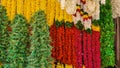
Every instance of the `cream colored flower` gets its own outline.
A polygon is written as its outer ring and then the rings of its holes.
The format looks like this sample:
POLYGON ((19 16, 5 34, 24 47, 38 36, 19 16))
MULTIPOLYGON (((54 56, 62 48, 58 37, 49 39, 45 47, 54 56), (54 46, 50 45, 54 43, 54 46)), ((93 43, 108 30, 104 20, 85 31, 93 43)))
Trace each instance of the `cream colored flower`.
POLYGON ((66 7, 66 12, 69 14, 74 14, 76 12, 76 8, 77 0, 66 0, 66 5, 65 9, 66 7))
POLYGON ((94 18, 92 19, 97 19, 98 20, 99 19, 100 11, 100 7, 99 0, 87 0, 85 5, 84 8, 85 13, 86 12, 94 18))
POLYGON ((100 0, 101 2, 101 4, 105 4, 106 2, 106 0, 100 0))
POLYGON ((114 18, 120 17, 120 0, 111 0, 112 7, 113 17, 114 18))

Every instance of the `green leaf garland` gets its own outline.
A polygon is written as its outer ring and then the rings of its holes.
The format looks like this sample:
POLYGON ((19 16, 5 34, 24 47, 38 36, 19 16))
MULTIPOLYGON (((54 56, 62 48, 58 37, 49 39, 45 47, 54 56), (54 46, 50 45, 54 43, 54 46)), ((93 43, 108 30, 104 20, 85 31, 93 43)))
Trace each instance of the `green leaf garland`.
POLYGON ((8 50, 8 55, 7 60, 8 62, 5 66, 5 68, 25 68, 26 62, 26 57, 27 59, 26 54, 26 48, 28 40, 28 30, 27 23, 25 22, 27 22, 25 18, 21 15, 16 15, 11 25, 12 30, 10 36, 10 42, 8 50))
POLYGON ((31 42, 31 46, 30 49, 31 53, 28 58, 28 63, 27 68, 52 68, 51 63, 52 63, 51 60, 51 49, 52 49, 50 45, 50 41, 49 30, 49 26, 47 25, 45 13, 43 11, 39 11, 35 13, 31 19, 30 23, 33 23, 31 24, 32 30, 32 36, 30 38, 31 42))
POLYGON ((114 33, 115 35, 114 29, 114 25, 112 16, 112 12, 111 9, 112 11, 111 6, 111 0, 106 0, 106 4, 105 5, 101 5, 100 21, 101 31, 101 40, 100 38, 101 42, 101 57, 102 65, 103 67, 114 66, 115 64, 115 59, 114 44, 114 33))
POLYGON ((5 62, 6 57, 7 53, 6 55, 6 51, 8 44, 8 33, 7 29, 8 21, 8 17, 7 16, 5 7, 4 7, 0 5, 0 63, 4 64, 6 61, 5 62))

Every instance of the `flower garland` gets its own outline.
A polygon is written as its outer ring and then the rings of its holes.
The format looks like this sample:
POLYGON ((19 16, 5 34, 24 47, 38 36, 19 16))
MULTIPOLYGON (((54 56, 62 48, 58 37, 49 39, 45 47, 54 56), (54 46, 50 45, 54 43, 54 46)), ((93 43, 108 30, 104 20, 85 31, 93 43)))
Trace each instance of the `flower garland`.
POLYGON ((120 16, 120 12, 119 14, 120 10, 119 7, 120 9, 120 0, 111 0, 112 8, 113 18, 116 18, 120 16))
POLYGON ((52 64, 51 51, 50 41, 49 32, 49 26, 47 25, 44 11, 39 11, 35 13, 31 19, 31 21, 29 21, 33 24, 31 24, 32 30, 32 36, 30 37, 31 41, 30 54, 28 57, 28 63, 27 68, 34 68, 38 67, 43 68, 50 68, 52 67, 51 64, 52 66, 51 62, 52 64))
POLYGON ((91 15, 93 19, 99 20, 100 16, 99 18, 100 12, 100 7, 99 0, 93 1, 95 0, 87 0, 85 6, 84 4, 84 8, 83 8, 85 12, 86 12, 90 15, 91 15), (90 7, 91 6, 93 7, 90 7))
POLYGON ((39 9, 40 11, 40 0, 35 0, 35 11, 36 13, 39 9))
POLYGON ((26 48, 28 41, 28 29, 27 24, 25 18, 21 15, 16 15, 12 22, 13 22, 11 26, 12 28, 12 32, 11 30, 10 36, 9 47, 7 51, 7 63, 3 66, 6 68, 15 68, 19 67, 24 68, 26 64, 26 48))
POLYGON ((66 11, 69 15, 70 14, 74 14, 76 12, 76 8, 77 0, 66 0, 65 4, 66 6, 65 5, 66 11))
POLYGON ((9 43, 8 40, 9 42, 8 37, 9 37, 7 29, 8 23, 8 19, 5 7, 4 7, 0 5, 0 20, 1 18, 0 23, 0 67, 2 68, 2 64, 3 66, 6 62, 7 55, 6 51, 7 53, 7 48, 9 43))
POLYGON ((40 10, 44 11, 46 14, 47 10, 46 12, 47 9, 46 8, 47 0, 40 0, 40 10))
POLYGON ((100 19, 99 23, 101 28, 101 39, 100 37, 101 45, 101 60, 102 64, 100 64, 104 67, 113 66, 115 65, 115 59, 114 44, 114 33, 115 35, 114 27, 115 29, 114 25, 112 15, 111 0, 106 0, 106 5, 101 5, 100 9, 101 7, 100 19))
POLYGON ((16 0, 12 0, 11 3, 11 13, 10 20, 14 20, 13 19, 16 13, 16 6, 17 6, 16 2, 17 4, 16 0))
POLYGON ((24 3, 24 14, 28 22, 30 20, 32 7, 31 8, 31 4, 29 0, 25 0, 24 3), (25 9, 26 9, 26 10, 25 11, 25 9))
MULTIPOLYGON (((93 63, 92 58, 93 57, 92 54, 92 47, 91 42, 92 44, 92 40, 91 37, 92 39, 91 34, 87 33, 87 39, 86 44, 87 42, 87 54, 88 56, 87 57, 88 61, 87 59, 88 63, 88 67, 91 68, 93 68, 93 64, 91 63, 93 63)), ((99 57, 101 56, 97 56, 95 57, 99 57)), ((100 49, 99 47, 98 49, 100 49)), ((98 63, 97 61, 96 63, 98 63)), ((92 35, 93 35, 93 34, 92 33, 92 35)), ((95 66, 95 68, 96 68, 96 67, 95 66)))
POLYGON ((7 15, 9 18, 10 20, 11 12, 11 5, 10 7, 11 3, 11 0, 7 0, 6 8, 7 10, 7 15))
POLYGON ((101 2, 101 4, 106 4, 106 0, 100 0, 101 2))
POLYGON ((90 67, 88 65, 88 59, 87 55, 88 57, 87 51, 88 53, 87 44, 87 35, 86 31, 83 31, 83 51, 84 55, 83 56, 84 60, 83 65, 84 63, 85 67, 86 68, 90 67))
POLYGON ((55 5, 56 1, 57 0, 48 0, 47 5, 47 18, 48 20, 47 21, 49 26, 51 26, 54 22, 55 15, 55 11, 56 3, 55 5), (48 13, 48 11, 49 11, 49 12, 48 13))
POLYGON ((17 10, 17 14, 23 14, 23 10, 24 6, 23 8, 24 3, 22 2, 25 0, 16 0, 17 10))
POLYGON ((2 0, 1 3, 2 5, 6 7, 7 5, 7 1, 6 0, 2 0))
POLYGON ((86 12, 83 11, 82 6, 77 4, 76 8, 77 6, 76 13, 73 15, 74 21, 75 26, 78 22, 79 24, 79 20, 82 24, 83 26, 84 24, 84 29, 88 31, 87 32, 91 33, 91 28, 92 20, 92 16, 91 16, 86 12))
POLYGON ((36 10, 36 4, 37 6, 36 1, 37 0, 32 0, 30 1, 31 9, 31 14, 33 14, 36 10))
POLYGON ((52 41, 51 44, 52 48, 53 46, 52 51, 52 55, 51 56, 56 59, 57 57, 57 49, 56 51, 57 45, 57 28, 54 23, 50 28, 50 36, 52 41))
POLYGON ((73 47, 72 51, 73 49, 73 52, 74 58, 72 62, 74 62, 71 64, 73 64, 75 68, 82 68, 82 63, 83 65, 82 60, 82 31, 81 31, 78 29, 74 27, 74 29, 73 33, 74 31, 73 36, 74 40, 73 38, 74 44, 72 44, 76 47, 73 47), (75 52, 74 53, 74 51, 75 51, 75 52), (75 57, 76 57, 76 58, 75 59, 75 57))
POLYGON ((97 68, 101 68, 101 64, 100 55, 100 32, 96 31, 93 31, 92 34, 92 51, 93 59, 92 57, 93 61, 93 67, 97 68), (96 58, 96 56, 97 56, 97 57, 96 58))

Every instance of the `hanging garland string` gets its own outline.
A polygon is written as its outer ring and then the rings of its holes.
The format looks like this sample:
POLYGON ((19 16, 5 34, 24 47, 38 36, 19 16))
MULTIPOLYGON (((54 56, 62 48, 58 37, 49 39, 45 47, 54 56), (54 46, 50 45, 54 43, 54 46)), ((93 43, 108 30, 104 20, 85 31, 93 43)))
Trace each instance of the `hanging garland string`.
POLYGON ((32 34, 30 38, 31 42, 30 52, 31 52, 29 56, 28 57, 28 63, 27 68, 49 68, 53 67, 50 65, 52 65, 51 62, 52 64, 51 51, 50 41, 49 32, 49 27, 46 22, 46 19, 44 11, 39 11, 35 13, 31 19, 31 21, 29 21, 33 24, 31 24, 32 30, 32 34))
POLYGON ((88 57, 87 50, 88 52, 87 47, 87 35, 86 31, 83 31, 83 49, 84 57, 83 55, 84 63, 83 63, 85 66, 85 68, 88 68, 88 59, 87 55, 88 57))
POLYGON ((83 65, 82 60, 82 31, 78 29, 75 27, 73 29, 73 36, 72 34, 73 38, 72 36, 73 40, 73 43, 72 41, 73 47, 72 47, 74 58, 72 62, 72 64, 73 64, 75 68, 82 68, 82 63, 83 65))
POLYGON ((27 24, 25 18, 21 15, 16 15, 12 22, 11 29, 12 27, 12 30, 10 34, 10 36, 9 47, 7 51, 8 51, 7 59, 7 63, 5 64, 5 68, 15 68, 19 67, 24 68, 26 64, 26 48, 28 40, 28 29, 27 24))
POLYGON ((8 23, 8 19, 5 7, 4 7, 0 5, 0 20, 1 18, 0 23, 0 67, 2 67, 6 62, 7 53, 6 55, 7 50, 6 52, 9 42, 8 41, 8 33, 7 29, 8 23))
POLYGON ((111 0, 106 0, 106 4, 105 5, 101 5, 100 21, 101 33, 100 42, 101 40, 101 59, 102 65, 103 67, 114 66, 115 64, 115 59, 114 44, 114 33, 115 35, 114 29, 114 25, 112 15, 111 0))

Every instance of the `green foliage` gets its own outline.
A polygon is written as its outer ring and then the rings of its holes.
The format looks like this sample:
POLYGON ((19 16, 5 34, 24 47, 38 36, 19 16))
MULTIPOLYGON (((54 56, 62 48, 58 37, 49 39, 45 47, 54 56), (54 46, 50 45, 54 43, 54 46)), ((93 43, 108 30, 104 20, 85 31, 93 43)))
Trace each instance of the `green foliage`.
POLYGON ((76 25, 77 28, 81 30, 83 30, 84 29, 84 25, 80 22, 82 21, 78 21, 76 25))
POLYGON ((22 15, 16 15, 11 25, 12 31, 11 31, 9 43, 10 43, 9 46, 8 51, 7 64, 3 67, 8 68, 25 68, 26 60, 26 48, 28 40, 28 29, 27 25, 26 20, 22 15))
POLYGON ((3 65, 5 63, 6 55, 6 49, 8 45, 8 30, 7 32, 8 19, 6 12, 6 9, 2 6, 0 4, 0 64, 2 62, 3 65))
POLYGON ((112 15, 111 6, 111 2, 110 1, 112 0, 106 0, 106 5, 101 5, 101 12, 100 19, 100 23, 99 23, 101 27, 101 40, 100 38, 101 42, 101 57, 102 65, 103 67, 114 66, 115 64, 115 59, 114 44, 114 36, 115 32, 114 31, 114 25, 112 15))
POLYGON ((51 51, 50 40, 49 31, 49 27, 46 22, 46 20, 45 13, 43 11, 39 11, 35 13, 31 19, 30 23, 33 23, 31 24, 32 30, 32 36, 30 37, 31 43, 30 51, 31 53, 28 58, 28 63, 27 68, 49 68, 53 67, 51 65, 51 51))
POLYGON ((71 28, 73 25, 74 27, 74 24, 67 21, 65 24, 66 27, 71 28))
POLYGON ((63 25, 64 21, 63 20, 59 22, 57 19, 55 23, 56 27, 59 27, 63 25))

